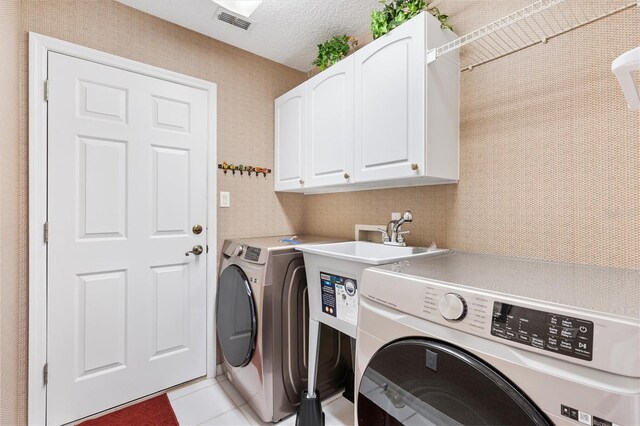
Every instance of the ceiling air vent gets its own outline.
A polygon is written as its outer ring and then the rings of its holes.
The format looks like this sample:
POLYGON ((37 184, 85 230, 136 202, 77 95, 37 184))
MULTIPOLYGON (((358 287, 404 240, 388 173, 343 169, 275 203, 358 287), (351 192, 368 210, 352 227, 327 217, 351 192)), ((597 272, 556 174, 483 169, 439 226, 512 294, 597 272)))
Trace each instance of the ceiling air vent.
POLYGON ((216 16, 218 20, 227 23, 244 30, 248 30, 255 24, 252 22, 244 19, 231 13, 231 12, 224 10, 221 8, 217 11, 216 16))

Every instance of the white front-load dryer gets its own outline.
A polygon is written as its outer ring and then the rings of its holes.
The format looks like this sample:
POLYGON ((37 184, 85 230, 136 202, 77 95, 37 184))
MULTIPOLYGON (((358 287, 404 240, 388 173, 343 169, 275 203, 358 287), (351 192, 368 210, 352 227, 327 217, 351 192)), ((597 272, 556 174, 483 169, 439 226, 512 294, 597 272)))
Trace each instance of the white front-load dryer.
POLYGON ((460 253, 452 253, 434 258, 367 269, 363 273, 357 335, 355 423, 362 425, 495 425, 548 424, 609 426, 640 425, 640 271, 600 268, 460 253))

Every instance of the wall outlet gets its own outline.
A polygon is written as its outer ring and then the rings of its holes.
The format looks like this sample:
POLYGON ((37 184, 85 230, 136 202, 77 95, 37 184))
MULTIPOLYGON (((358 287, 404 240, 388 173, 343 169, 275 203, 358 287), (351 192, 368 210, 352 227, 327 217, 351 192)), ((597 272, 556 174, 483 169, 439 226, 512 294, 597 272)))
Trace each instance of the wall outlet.
POLYGON ((220 191, 220 207, 223 208, 229 208, 230 206, 230 193, 225 191, 220 191))
POLYGON ((392 213, 391 214, 391 220, 400 220, 401 218, 402 217, 400 212, 394 212, 392 213))

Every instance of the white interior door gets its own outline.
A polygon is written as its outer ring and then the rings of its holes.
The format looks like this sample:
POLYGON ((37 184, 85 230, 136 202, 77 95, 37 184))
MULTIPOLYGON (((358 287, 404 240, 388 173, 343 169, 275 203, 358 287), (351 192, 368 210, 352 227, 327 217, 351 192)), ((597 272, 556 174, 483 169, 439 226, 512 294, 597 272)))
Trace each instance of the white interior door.
POLYGON ((197 244, 206 248, 207 91, 189 87, 56 53, 49 52, 48 69, 50 93, 48 108, 48 349, 47 422, 53 424, 66 423, 206 374, 206 256, 184 255, 197 244), (199 235, 191 230, 196 223, 204 228, 199 235))

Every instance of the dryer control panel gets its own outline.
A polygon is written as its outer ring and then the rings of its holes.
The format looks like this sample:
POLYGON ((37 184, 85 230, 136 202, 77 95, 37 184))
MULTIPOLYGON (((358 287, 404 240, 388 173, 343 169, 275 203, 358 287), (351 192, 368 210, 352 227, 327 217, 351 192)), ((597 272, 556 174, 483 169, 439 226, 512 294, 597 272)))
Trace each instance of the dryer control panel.
POLYGON ((493 312, 491 330, 491 335, 529 346, 584 360, 591 361, 593 356, 593 346, 594 324, 590 321, 532 309, 496 301, 493 305, 493 312))
MULTIPOLYGON (((360 299, 367 299, 393 311, 398 321, 414 317, 435 324, 524 350, 617 374, 636 378, 640 378, 640 321, 536 300, 527 300, 518 296, 420 278, 402 273, 404 266, 400 263, 392 265, 394 269, 368 268, 363 271, 359 284, 360 299)), ((412 328, 420 323, 411 318, 412 328)), ((447 338, 444 330, 439 338, 447 338)))
POLYGON ((245 252, 244 259, 249 261, 258 262, 260 257, 261 251, 261 249, 255 247, 247 246, 245 252))

